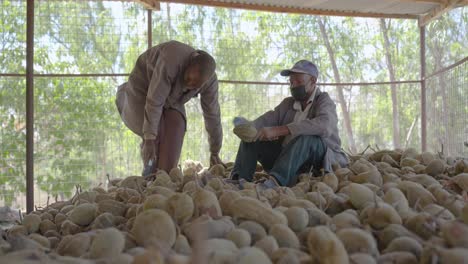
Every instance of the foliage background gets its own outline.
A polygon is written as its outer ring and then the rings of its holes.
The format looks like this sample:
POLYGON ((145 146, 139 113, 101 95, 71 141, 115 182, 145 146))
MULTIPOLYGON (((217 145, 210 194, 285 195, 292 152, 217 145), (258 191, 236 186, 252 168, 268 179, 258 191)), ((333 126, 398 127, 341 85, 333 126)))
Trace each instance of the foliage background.
MULTIPOLYGON (((219 80, 286 82, 278 73, 304 57, 317 63, 320 70, 319 83, 377 82, 419 79, 419 31, 416 20, 345 18, 295 15, 162 3, 160 11, 152 12, 153 44, 175 39, 209 51, 217 59, 219 80), (386 44, 384 32, 389 36, 386 44)), ((138 150, 139 139, 123 126, 114 104, 115 88, 125 81, 126 77, 56 77, 38 76, 34 79, 35 91, 35 161, 36 204, 45 205, 47 197, 63 199, 73 194, 76 183, 85 188, 91 185, 105 184, 108 174, 110 178, 139 174, 141 169, 138 150)), ((110 1, 35 1, 35 74, 109 74, 130 72, 138 55, 147 48, 147 12, 139 4, 110 1)), ((321 89, 330 93, 337 105, 344 149, 351 151, 362 151, 368 144, 382 148, 409 147, 420 149, 420 85, 415 84, 346 86, 322 85, 321 89)), ((0 78, 0 203, 25 208, 25 76, 4 76, 0 78)), ((468 156, 462 142, 468 139, 468 124, 467 67, 465 63, 447 72, 427 79, 428 95, 429 149, 437 152, 443 143, 445 154, 468 156)), ((255 85, 220 83, 224 143, 221 155, 225 161, 234 160, 239 141, 232 133, 231 119, 238 114, 252 119, 275 106, 289 94, 288 85, 255 85)), ((431 73, 468 56, 467 7, 454 10, 427 26, 427 72, 431 73)), ((0 74, 25 74, 26 1, 2 0, 0 4, 0 74)), ((198 98, 186 104, 189 121, 181 161, 190 159, 208 162, 208 145, 198 98)))

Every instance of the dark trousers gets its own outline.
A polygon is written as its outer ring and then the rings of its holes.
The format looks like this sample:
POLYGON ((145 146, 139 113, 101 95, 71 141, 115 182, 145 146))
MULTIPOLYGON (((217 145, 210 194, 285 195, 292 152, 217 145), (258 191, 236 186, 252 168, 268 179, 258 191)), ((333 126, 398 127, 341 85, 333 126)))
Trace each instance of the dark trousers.
POLYGON ((156 140, 154 141, 155 145, 156 153, 158 159, 154 168, 154 173, 158 168, 169 172, 173 168, 177 167, 181 153, 186 129, 186 123, 182 114, 177 110, 168 108, 163 110, 160 120, 158 134, 156 140))
POLYGON ((265 171, 276 178, 279 183, 283 186, 293 186, 297 181, 297 173, 308 170, 313 166, 314 170, 319 170, 322 166, 323 159, 326 152, 326 146, 320 137, 316 136, 298 136, 289 142, 286 146, 282 147, 281 140, 271 141, 259 141, 250 143, 242 142, 240 144, 232 174, 234 178, 237 177, 242 178, 248 181, 252 181, 256 167, 257 161, 261 163, 265 171))

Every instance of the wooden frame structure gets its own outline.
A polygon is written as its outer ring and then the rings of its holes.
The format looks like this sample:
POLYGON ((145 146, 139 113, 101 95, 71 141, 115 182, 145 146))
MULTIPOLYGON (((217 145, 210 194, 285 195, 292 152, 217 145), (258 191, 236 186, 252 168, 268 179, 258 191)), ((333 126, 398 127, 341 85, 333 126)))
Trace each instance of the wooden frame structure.
MULTIPOLYGON (((454 7, 468 5, 468 0, 400 0, 406 2, 419 2, 434 3, 438 5, 427 13, 422 15, 406 14, 392 14, 335 10, 310 9, 290 6, 277 6, 258 4, 259 1, 252 3, 224 0, 169 0, 164 2, 201 5, 208 6, 245 9, 263 11, 293 13, 313 15, 388 18, 419 19, 420 33, 420 61, 421 65, 420 80, 406 82, 419 82, 421 85, 421 131, 422 151, 426 150, 427 133, 426 98, 425 80, 427 79, 425 64, 425 25, 434 19, 440 16, 454 7)), ((11 74, 13 73, 0 74, 0 76, 22 76, 26 78, 26 201, 28 213, 34 210, 34 109, 34 77, 58 77, 77 76, 68 74, 34 74, 34 0, 27 0, 26 43, 26 74, 11 74)), ((152 10, 160 10, 160 1, 152 0, 132 0, 144 5, 148 10, 148 47, 152 47, 152 10)), ((120 76, 129 74, 81 74, 78 76, 120 76)), ((237 81, 222 81, 225 82, 234 82, 241 83, 237 81)), ((465 58, 461 61, 466 62, 467 58, 465 58)), ((442 70, 448 70, 451 66, 442 70)), ((352 83, 348 85, 359 85, 352 83)))
POLYGON ((165 2, 219 7, 242 9, 261 11, 289 13, 313 15, 334 16, 362 17, 381 18, 419 19, 419 27, 426 25, 431 21, 439 17, 455 7, 468 5, 468 0, 403 0, 399 2, 416 3, 430 3, 436 5, 425 14, 411 14, 389 13, 385 13, 358 11, 335 10, 307 8, 291 5, 277 5, 265 4, 269 1, 237 1, 203 0, 165 0, 161 1, 155 0, 135 0, 150 9, 156 10, 160 10, 160 2, 165 2), (265 2, 263 4, 257 2, 265 2))

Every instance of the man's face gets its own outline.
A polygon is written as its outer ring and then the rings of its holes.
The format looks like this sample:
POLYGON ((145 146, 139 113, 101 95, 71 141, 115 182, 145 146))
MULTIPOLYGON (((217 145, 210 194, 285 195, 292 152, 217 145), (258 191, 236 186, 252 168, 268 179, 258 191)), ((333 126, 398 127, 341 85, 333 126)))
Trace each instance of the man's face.
POLYGON ((291 74, 289 77, 290 86, 293 88, 301 85, 305 85, 306 91, 309 92, 311 91, 314 86, 315 82, 315 77, 311 76, 307 74, 299 73, 291 73, 291 74))
POLYGON ((206 80, 206 78, 202 78, 198 66, 193 65, 188 67, 187 67, 184 73, 184 83, 187 88, 191 90, 200 88, 206 80))

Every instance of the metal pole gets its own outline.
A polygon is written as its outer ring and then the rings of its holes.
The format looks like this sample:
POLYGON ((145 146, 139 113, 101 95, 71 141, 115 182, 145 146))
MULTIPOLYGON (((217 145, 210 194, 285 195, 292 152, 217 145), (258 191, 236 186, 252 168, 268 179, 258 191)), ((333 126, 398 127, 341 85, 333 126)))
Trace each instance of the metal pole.
POLYGON ((33 65, 34 61, 34 0, 27 0, 27 20, 26 24, 27 28, 26 37, 26 207, 27 213, 33 211, 34 207, 34 134, 34 75, 33 77, 34 69, 33 65))
POLYGON ((427 151, 427 120, 426 97, 426 53, 425 30, 425 26, 420 26, 420 53, 421 75, 421 113, 421 145, 422 151, 427 151))
POLYGON ((147 34, 148 38, 148 49, 152 47, 152 10, 150 9, 147 10, 148 20, 147 30, 148 32, 147 34))

